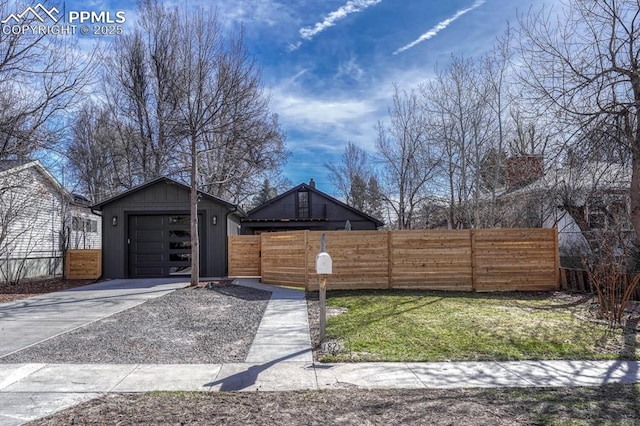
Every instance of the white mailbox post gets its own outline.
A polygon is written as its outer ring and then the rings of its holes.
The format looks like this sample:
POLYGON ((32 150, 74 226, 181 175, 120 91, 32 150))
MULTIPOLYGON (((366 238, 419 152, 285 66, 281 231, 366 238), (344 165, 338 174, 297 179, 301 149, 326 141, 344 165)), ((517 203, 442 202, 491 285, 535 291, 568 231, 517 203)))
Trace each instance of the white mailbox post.
POLYGON ((320 320, 320 338, 321 344, 325 337, 326 319, 326 291, 327 277, 332 274, 332 260, 330 256, 326 251, 326 234, 322 234, 321 239, 321 250, 316 257, 316 272, 319 277, 320 320))

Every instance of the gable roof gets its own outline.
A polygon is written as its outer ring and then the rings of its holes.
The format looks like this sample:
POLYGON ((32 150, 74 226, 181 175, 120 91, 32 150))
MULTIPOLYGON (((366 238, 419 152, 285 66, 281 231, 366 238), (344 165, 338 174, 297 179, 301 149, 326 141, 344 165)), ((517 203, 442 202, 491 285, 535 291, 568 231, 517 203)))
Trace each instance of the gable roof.
POLYGON ((20 166, 25 165, 25 164, 34 162, 34 160, 19 159, 15 159, 11 160, 7 159, 5 160, 0 160, 0 173, 4 171, 19 167, 20 166))
POLYGON ((326 199, 331 202, 336 204, 366 219, 375 223, 377 227, 382 227, 385 223, 327 194, 305 183, 302 183, 297 186, 267 201, 263 204, 247 212, 247 216, 251 216, 252 214, 265 208, 292 194, 301 190, 306 190, 326 199))
POLYGON ((38 172, 58 191, 59 191, 66 197, 72 198, 71 194, 62 186, 59 182, 42 164, 39 160, 2 160, 0 163, 0 176, 7 175, 11 173, 18 173, 33 167, 38 172))
POLYGON ((506 190, 498 196, 509 195, 516 195, 556 190, 560 188, 567 187, 576 191, 613 190, 629 190, 631 179, 631 168, 620 164, 600 162, 588 162, 575 167, 566 166, 564 167, 553 167, 547 170, 543 176, 523 187, 512 190, 506 190))
MULTIPOLYGON (((137 186, 93 205, 92 208, 99 209, 106 205, 121 199, 141 190, 162 182, 175 185, 181 187, 190 192, 190 186, 167 177, 159 177, 137 186)), ((237 212, 244 217, 245 213, 236 205, 228 202, 220 198, 199 190, 198 194, 204 198, 222 204, 231 209, 237 212)))

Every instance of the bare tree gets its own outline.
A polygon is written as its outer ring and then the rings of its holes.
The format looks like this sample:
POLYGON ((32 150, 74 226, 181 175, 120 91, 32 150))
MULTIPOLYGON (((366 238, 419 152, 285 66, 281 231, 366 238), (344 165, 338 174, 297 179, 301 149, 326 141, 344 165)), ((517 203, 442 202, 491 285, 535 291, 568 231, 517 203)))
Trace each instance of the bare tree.
POLYGON ((454 227, 481 227, 480 199, 483 188, 483 177, 482 165, 488 151, 493 147, 496 133, 496 118, 491 112, 492 96, 496 95, 495 89, 487 83, 488 79, 481 78, 476 61, 453 57, 450 65, 445 69, 438 72, 436 79, 421 87, 424 111, 429 118, 432 144, 439 146, 443 156, 440 172, 447 188, 447 197, 449 201, 449 226, 454 227))
MULTIPOLYGON (((62 118, 73 105, 77 97, 91 80, 93 76, 93 65, 91 56, 88 58, 77 49, 77 39, 70 37, 59 37, 33 34, 28 31, 24 31, 18 34, 2 32, 0 36, 0 159, 23 157, 30 155, 35 149, 54 146, 60 139, 64 128, 62 118)), ((0 16, 8 16, 15 3, 3 0, 0 3, 0 16)), ((40 22, 25 15, 22 26, 40 22)))
MULTIPOLYGON (((67 163, 74 174, 79 190, 93 202, 103 200, 115 194, 123 189, 132 187, 135 182, 133 178, 135 166, 131 139, 122 134, 123 129, 117 130, 118 123, 113 119, 109 110, 94 103, 88 102, 81 107, 71 125, 71 134, 66 150, 67 163)), ((128 134, 134 133, 129 130, 128 134)))
POLYGON ((543 9, 536 13, 532 12, 522 17, 519 44, 521 53, 522 81, 533 93, 535 102, 555 114, 556 120, 563 122, 575 133, 575 129, 617 127, 621 129, 619 138, 612 139, 611 143, 620 145, 630 152, 632 171, 630 188, 631 206, 631 220, 636 236, 640 238, 640 63, 637 59, 640 53, 637 40, 640 35, 640 9, 636 0, 567 0, 557 16, 543 9))
POLYGON ((394 212, 398 229, 412 229, 413 225, 412 221, 418 207, 428 196, 429 185, 434 177, 436 168, 439 162, 439 156, 429 143, 427 132, 428 126, 420 106, 416 91, 407 92, 401 91, 395 86, 393 101, 393 106, 389 112, 390 122, 388 128, 380 121, 377 126, 378 134, 376 145, 381 170, 385 201, 394 212))
POLYGON ((377 180, 374 175, 372 168, 372 161, 365 150, 352 142, 348 142, 340 159, 340 162, 335 164, 325 163, 325 167, 329 172, 329 179, 338 190, 338 196, 344 200, 348 205, 370 214, 372 213, 368 206, 372 201, 373 192, 380 190, 376 188, 369 188, 373 185, 377 186, 377 180))
POLYGON ((176 171, 176 151, 181 138, 177 135, 175 117, 180 99, 175 87, 178 80, 178 29, 175 23, 179 20, 177 10, 166 8, 154 0, 143 0, 138 3, 140 27, 131 33, 119 37, 115 40, 109 55, 105 55, 103 73, 103 90, 113 130, 120 134, 122 143, 119 147, 125 149, 131 165, 127 170, 130 176, 121 182, 126 187, 147 181, 162 175, 170 175, 176 171))
MULTIPOLYGON (((110 52, 104 57, 103 86, 103 103, 93 108, 100 117, 100 134, 110 134, 112 141, 107 153, 109 158, 117 159, 118 173, 109 170, 108 180, 115 183, 121 191, 159 176, 169 176, 185 182, 190 182, 190 143, 184 132, 194 123, 185 124, 185 111, 194 105, 193 91, 198 89, 188 79, 194 77, 202 81, 202 96, 203 110, 189 112, 199 116, 197 189, 236 203, 245 202, 257 193, 261 182, 267 177, 280 184, 276 177, 288 155, 284 146, 284 134, 279 127, 277 115, 270 113, 270 99, 262 88, 260 70, 245 48, 242 31, 228 35, 223 34, 213 12, 201 8, 192 15, 154 0, 145 0, 138 3, 139 29, 116 39, 110 52), (198 65, 194 56, 205 56, 198 65), (192 67, 200 67, 204 74, 198 74, 192 67), (208 21, 200 26, 197 21, 208 21), (204 30, 208 34, 196 34, 204 30)), ((86 141, 88 148, 101 152, 101 146, 86 141)), ((92 171, 86 168, 77 174, 85 175, 92 171)), ((82 162, 73 160, 74 169, 82 162)), ((82 121, 82 111, 75 123, 82 121)))
POLYGON ((263 178, 281 169, 287 157, 284 145, 284 135, 278 124, 278 116, 270 112, 270 99, 263 90, 261 80, 261 72, 254 59, 250 57, 244 43, 243 30, 224 38, 217 60, 215 86, 217 99, 215 101, 217 110, 211 121, 207 124, 207 132, 203 135, 199 168, 200 187, 209 193, 238 203, 246 200, 256 192, 263 178))
POLYGON ((188 18, 189 25, 179 25, 178 41, 181 47, 178 53, 179 77, 175 84, 179 100, 176 122, 179 133, 188 148, 186 152, 190 165, 191 203, 191 233, 192 237, 191 280, 192 285, 197 284, 199 278, 198 261, 198 236, 197 215, 198 189, 204 189, 215 195, 231 195, 233 190, 241 189, 246 182, 259 182, 254 179, 265 171, 277 169, 284 158, 283 137, 277 125, 277 118, 269 113, 269 100, 262 91, 259 71, 253 60, 248 57, 241 33, 224 38, 215 15, 200 8, 188 18))

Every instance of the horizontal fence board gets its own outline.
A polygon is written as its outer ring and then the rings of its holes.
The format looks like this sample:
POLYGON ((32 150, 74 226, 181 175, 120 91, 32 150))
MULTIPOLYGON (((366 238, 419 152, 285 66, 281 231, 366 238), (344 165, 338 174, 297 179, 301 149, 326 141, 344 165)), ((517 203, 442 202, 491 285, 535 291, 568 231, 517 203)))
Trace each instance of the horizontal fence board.
POLYGON ((391 232, 391 256, 393 260, 391 264, 391 287, 407 289, 459 290, 472 290, 472 273, 470 235, 470 230, 454 230, 452 231, 403 231, 391 232))
POLYGON ((260 263, 260 252, 261 240, 259 235, 249 235, 245 236, 228 236, 228 274, 230 277, 257 276, 261 276, 260 263))
POLYGON ((102 274, 102 250, 67 250, 65 265, 65 277, 68 279, 98 279, 102 274))
POLYGON ((306 246, 305 239, 306 235, 304 231, 293 231, 295 232, 277 233, 269 233, 261 234, 261 263, 262 281, 269 284, 275 284, 305 287, 307 278, 306 273, 306 246))
POLYGON ((322 234, 326 234, 326 248, 332 259, 333 271, 327 282, 327 289, 377 289, 388 288, 388 264, 387 233, 375 231, 309 231, 307 238, 307 261, 309 266, 308 275, 309 279, 307 289, 318 289, 318 277, 315 273, 315 258, 320 249, 320 242, 322 234))

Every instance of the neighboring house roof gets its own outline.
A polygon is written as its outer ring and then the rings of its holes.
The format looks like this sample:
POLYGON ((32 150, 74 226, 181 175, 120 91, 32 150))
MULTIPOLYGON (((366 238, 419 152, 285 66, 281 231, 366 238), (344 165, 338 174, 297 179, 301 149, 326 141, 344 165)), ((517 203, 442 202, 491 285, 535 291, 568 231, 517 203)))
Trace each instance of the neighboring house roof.
MULTIPOLYGON (((167 177, 159 177, 123 192, 100 202, 93 205, 92 208, 99 209, 106 205, 130 195, 141 190, 161 182, 172 184, 183 188, 188 191, 190 191, 190 186, 167 177)), ((231 209, 240 216, 244 216, 245 212, 241 208, 236 205, 222 199, 202 191, 197 191, 200 196, 221 204, 222 204, 231 209)))
MULTIPOLYGON (((321 197, 346 209, 366 219, 375 223, 378 228, 385 224, 381 221, 327 194, 305 183, 302 183, 297 186, 269 200, 263 204, 247 212, 247 218, 243 219, 243 222, 251 222, 252 220, 249 216, 277 202, 293 193, 297 192, 301 190, 306 190, 314 193, 321 197)), ((279 218, 274 218, 272 219, 276 220, 279 218)), ((260 219, 260 221, 264 221, 264 219, 260 219)))
POLYGON ((32 160, 28 160, 22 159, 20 160, 0 160, 0 172, 11 169, 21 166, 25 164, 35 162, 32 160))
POLYGON ((38 160, 2 160, 0 163, 0 177, 5 175, 18 173, 32 167, 48 180, 54 188, 62 193, 67 197, 72 198, 71 195, 58 181, 38 160))
POLYGON ((584 194, 597 191, 628 191, 630 187, 631 175, 631 168, 621 164, 598 162, 588 162, 575 167, 556 167, 548 169, 543 176, 527 185, 513 190, 504 190, 498 197, 507 198, 515 196, 539 193, 545 191, 564 191, 569 190, 584 194))

